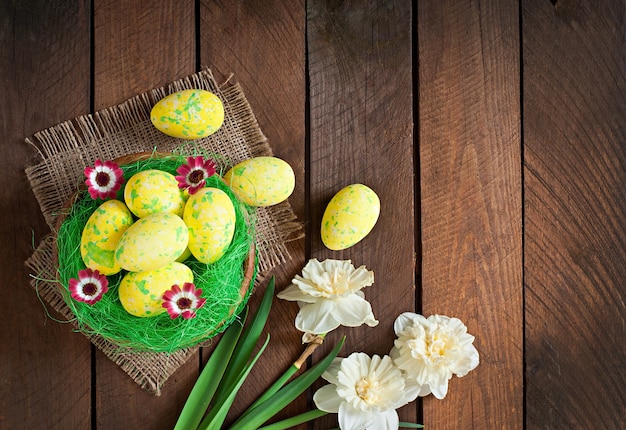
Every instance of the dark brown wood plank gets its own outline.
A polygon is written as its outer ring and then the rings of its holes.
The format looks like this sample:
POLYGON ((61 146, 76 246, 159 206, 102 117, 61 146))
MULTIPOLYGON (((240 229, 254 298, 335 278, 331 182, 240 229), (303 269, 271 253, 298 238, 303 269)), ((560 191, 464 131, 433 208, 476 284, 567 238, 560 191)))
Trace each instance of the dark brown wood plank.
MULTIPOLYGON (((415 235, 413 137, 412 62, 412 10, 410 1, 392 2, 361 1, 355 2, 317 1, 307 3, 307 30, 310 76, 310 237, 311 256, 320 259, 351 259, 355 266, 364 265, 375 272, 375 284, 363 290, 379 323, 378 327, 338 328, 327 337, 327 349, 346 334, 347 340, 340 356, 346 357, 352 352, 387 355, 394 344, 393 322, 400 313, 415 310, 415 235), (347 250, 332 252, 323 246, 320 236, 321 219, 326 206, 333 195, 345 186, 354 183, 362 183, 373 189, 380 197, 381 213, 376 226, 364 240, 347 250)), ((401 420, 415 422, 417 407, 414 402, 400 411, 401 420)), ((318 420, 314 428, 329 428, 337 425, 336 414, 318 420)))
POLYGON ((488 1, 466 2, 441 1, 437 2, 418 2, 420 166, 421 170, 422 246, 422 301, 424 315, 440 314, 460 318, 476 338, 474 344, 479 350, 481 365, 462 379, 453 378, 450 382, 448 394, 442 402, 430 395, 424 399, 424 424, 430 428, 445 429, 478 428, 522 428, 523 418, 522 337, 522 227, 519 80, 519 32, 518 3, 513 1, 488 1))
MULTIPOLYGON (((305 14, 304 1, 281 0, 267 1, 201 1, 200 32, 201 64, 212 69, 219 82, 231 77, 240 84, 275 155, 291 164, 296 176, 296 187, 289 201, 299 220, 303 222, 305 211, 305 51, 305 14)), ((294 305, 275 298, 266 329, 271 335, 270 345, 243 386, 229 415, 229 421, 236 417, 286 369, 302 352, 301 335, 293 326, 295 315, 294 305)), ((288 249, 293 258, 272 272, 276 277, 276 291, 280 290, 289 284, 294 275, 300 272, 304 262, 304 240, 289 243, 288 249)), ((286 418, 306 408, 306 397, 302 396, 279 414, 278 418, 286 418)), ((259 290, 250 300, 251 311, 256 309, 262 296, 259 290)))
POLYGON ((151 0, 146 2, 94 0, 94 109, 99 110, 120 103, 141 92, 164 85, 194 72, 196 67, 195 36, 195 9, 194 2, 190 0, 176 2, 151 0))
MULTIPOLYGON (((130 97, 188 75, 195 71, 196 59, 194 2, 190 0, 134 2, 126 1, 98 1, 94 2, 94 47, 95 51, 94 78, 94 105, 96 110, 119 103, 130 97)), ((105 429, 128 428, 155 429, 172 428, 198 374, 198 360, 194 356, 172 376, 163 388, 161 397, 157 397, 143 390, 114 363, 98 350, 96 370, 97 426, 105 429)))
POLYGON ((0 367, 0 428, 89 429, 91 424, 90 345, 84 337, 73 332, 70 324, 59 324, 49 317, 30 284, 30 270, 23 264, 44 235, 49 232, 24 173, 24 168, 36 162, 35 151, 24 143, 24 138, 65 119, 89 111, 89 2, 39 1, 11 1, 0 4, 0 83, 3 101, 0 105, 0 150, 4 167, 0 176, 0 199, 3 209, 0 213, 0 258, 3 277, 0 304, 2 315, 0 338, 2 345, 2 363, 0 367))
POLYGON ((626 8, 624 1, 532 1, 522 2, 524 101, 525 255, 527 423, 530 428, 624 428, 626 369, 626 309, 624 305, 626 273, 626 8))

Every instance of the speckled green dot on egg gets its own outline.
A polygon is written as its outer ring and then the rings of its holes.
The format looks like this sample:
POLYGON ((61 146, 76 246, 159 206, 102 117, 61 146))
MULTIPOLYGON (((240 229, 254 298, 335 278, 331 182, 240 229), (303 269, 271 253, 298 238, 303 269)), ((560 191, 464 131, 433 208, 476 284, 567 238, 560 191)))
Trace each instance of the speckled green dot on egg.
POLYGON ((363 239, 373 228, 377 221, 380 211, 380 200, 374 191, 362 184, 352 184, 340 190, 330 201, 323 215, 321 227, 321 237, 325 246, 332 250, 340 250, 349 248, 363 239))
POLYGON ((295 175, 290 165, 285 161, 275 157, 256 157, 244 161, 232 167, 224 176, 224 181, 232 190, 239 200, 251 206, 271 206, 286 200, 291 194, 295 187, 295 175))
POLYGON ((142 317, 149 317, 158 315, 167 311, 162 307, 163 299, 163 294, 175 284, 181 286, 186 282, 193 283, 194 278, 192 270, 182 263, 174 262, 155 270, 139 272, 129 272, 122 279, 119 286, 118 292, 121 304, 127 312, 135 316, 142 317))
POLYGON ((156 128, 167 135, 184 139, 195 139, 209 136, 217 131, 224 122, 224 108, 220 99, 214 94, 206 90, 190 89, 174 93, 158 101, 151 111, 151 121, 156 128))
POLYGON ((173 262, 183 254, 189 242, 189 233, 187 227, 181 218, 177 215, 165 212, 151 214, 138 220, 122 235, 115 252, 115 260, 123 269, 133 272, 154 270, 173 262))
POLYGON ((123 234, 133 223, 132 215, 124 203, 118 200, 108 200, 100 205, 90 216, 82 232, 80 250, 82 259, 86 266, 103 274, 108 276, 119 272, 121 268, 114 259, 114 254, 120 239, 123 234))
POLYGON ((236 218, 235 210, 232 201, 225 192, 216 188, 208 187, 200 190, 189 197, 184 210, 183 219, 189 230, 189 250, 198 261, 208 264, 216 262, 224 255, 231 243, 234 235, 236 218))
POLYGON ((124 199, 126 204, 133 214, 141 218, 153 213, 162 212, 170 212, 182 217, 184 205, 184 194, 178 186, 178 182, 172 174, 159 170, 151 169, 136 173, 127 182, 124 189, 124 199))

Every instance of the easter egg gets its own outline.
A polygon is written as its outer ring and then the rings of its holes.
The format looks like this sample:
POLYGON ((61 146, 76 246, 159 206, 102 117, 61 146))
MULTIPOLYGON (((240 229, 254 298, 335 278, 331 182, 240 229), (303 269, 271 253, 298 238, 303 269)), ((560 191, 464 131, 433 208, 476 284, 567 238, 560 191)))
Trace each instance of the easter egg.
POLYGON ((154 270, 173 262, 183 254, 188 243, 189 235, 186 225, 180 217, 171 213, 161 212, 151 214, 136 221, 121 237, 115 252, 115 260, 123 269, 134 272, 154 270))
POLYGON ((130 272, 125 275, 120 282, 118 291, 121 304, 127 312, 135 316, 142 317, 149 317, 159 315, 167 310, 162 307, 163 299, 163 294, 175 284, 181 287, 186 282, 193 283, 193 273, 191 269, 182 263, 174 262, 155 270, 138 272, 130 272))
POLYGON ((321 227, 321 237, 325 246, 332 250, 340 250, 348 248, 362 240, 373 228, 377 221, 380 211, 380 202, 376 193, 368 187, 362 184, 352 184, 340 190, 330 201, 323 215, 321 227))
POLYGON ((216 262, 224 255, 234 236, 236 216, 233 204, 229 196, 223 191, 216 188, 208 187, 200 190, 189 197, 184 210, 183 219, 189 230, 189 249, 194 257, 199 261, 207 264, 216 262))
POLYGON ((224 181, 233 191, 239 200, 251 206, 270 206, 281 202, 287 199, 293 191, 295 186, 295 175, 290 165, 281 159, 274 157, 256 157, 244 161, 231 168, 224 176, 224 181))
POLYGON ((153 213, 164 212, 170 212, 182 217, 185 202, 183 192, 178 186, 178 182, 173 175, 164 171, 153 169, 137 172, 127 182, 124 191, 124 199, 128 207, 132 213, 141 218, 153 213))
POLYGON ((104 275, 112 275, 119 272, 121 268, 116 262, 114 256, 117 246, 122 235, 133 223, 133 217, 126 205, 118 200, 108 200, 101 204, 90 216, 82 232, 81 239, 80 250, 83 261, 85 265, 93 270, 97 270, 104 275))
POLYGON ((195 139, 209 136, 217 131, 221 126, 224 120, 224 108, 220 99, 214 94, 208 91, 197 89, 190 89, 177 92, 165 97, 155 104, 151 111, 150 117, 153 124, 157 129, 166 134, 173 137, 187 139, 195 139))

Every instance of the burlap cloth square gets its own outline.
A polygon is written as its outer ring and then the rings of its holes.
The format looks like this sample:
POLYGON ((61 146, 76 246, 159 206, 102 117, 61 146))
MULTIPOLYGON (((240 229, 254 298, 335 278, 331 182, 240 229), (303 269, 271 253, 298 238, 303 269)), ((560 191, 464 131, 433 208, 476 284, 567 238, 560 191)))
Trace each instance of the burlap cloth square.
MULTIPOLYGON (((149 151, 167 152, 181 147, 182 140, 167 136, 156 129, 150 121, 150 110, 154 104, 168 94, 185 89, 205 89, 217 95, 224 103, 225 117, 223 126, 214 135, 186 144, 223 156, 229 166, 254 156, 272 155, 272 151, 239 85, 228 81, 221 85, 217 84, 210 70, 206 69, 162 88, 158 88, 134 97, 119 105, 67 121, 37 133, 25 141, 37 149, 40 159, 38 163, 24 169, 44 217, 52 232, 43 239, 26 264, 32 271, 31 283, 40 297, 70 322, 74 317, 60 294, 53 252, 56 235, 55 229, 58 215, 66 202, 84 180, 83 170, 97 159, 111 160, 124 155, 149 151)), ((136 352, 116 345, 97 335, 84 334, 108 357, 116 363, 142 388, 157 395, 168 378, 197 350, 198 346, 169 353, 136 352)), ((284 243, 302 237, 303 231, 287 201, 274 206, 257 209, 256 234, 260 275, 291 258, 284 243)))

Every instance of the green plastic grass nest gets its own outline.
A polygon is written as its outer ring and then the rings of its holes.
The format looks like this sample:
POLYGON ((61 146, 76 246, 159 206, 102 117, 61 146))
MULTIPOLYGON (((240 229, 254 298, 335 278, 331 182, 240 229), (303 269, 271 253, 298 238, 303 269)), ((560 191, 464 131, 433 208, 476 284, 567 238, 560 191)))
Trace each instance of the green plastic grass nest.
MULTIPOLYGON (((145 318, 133 316, 124 309, 118 297, 118 288, 125 271, 108 277, 109 291, 96 303, 91 305, 71 299, 69 289, 69 279, 77 277, 78 272, 86 267, 80 255, 80 242, 83 229, 89 217, 104 201, 91 198, 86 189, 80 190, 75 194, 58 230, 56 245, 56 256, 58 268, 58 279, 63 297, 74 316, 79 330, 89 336, 98 335, 115 344, 136 351, 169 352, 198 345, 223 331, 232 322, 247 303, 257 271, 257 262, 254 241, 254 213, 252 209, 238 200, 218 174, 207 178, 207 186, 221 189, 230 197, 235 208, 236 224, 233 241, 224 256, 214 264, 204 264, 191 257, 184 263, 194 272, 194 285, 202 290, 202 295, 206 300, 206 304, 195 312, 197 317, 187 320, 181 318, 171 319, 167 313, 145 318)), ((176 175, 176 169, 186 162, 186 155, 143 153, 130 155, 114 161, 124 170, 124 184, 135 173, 149 169, 157 169, 176 175)), ((124 185, 116 197, 123 202, 124 185)))

